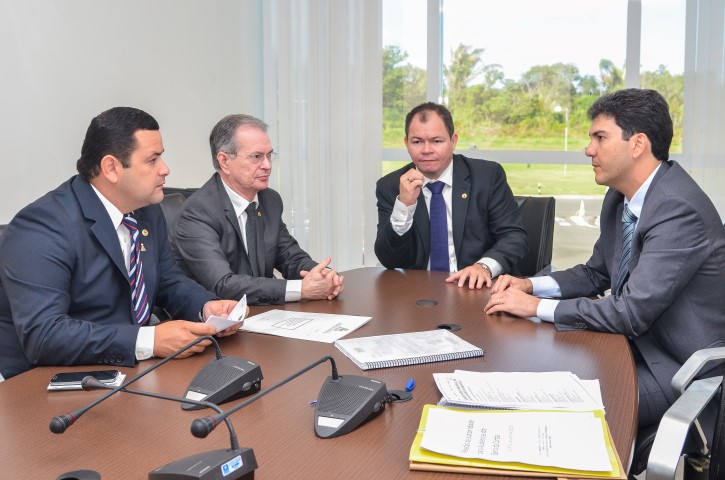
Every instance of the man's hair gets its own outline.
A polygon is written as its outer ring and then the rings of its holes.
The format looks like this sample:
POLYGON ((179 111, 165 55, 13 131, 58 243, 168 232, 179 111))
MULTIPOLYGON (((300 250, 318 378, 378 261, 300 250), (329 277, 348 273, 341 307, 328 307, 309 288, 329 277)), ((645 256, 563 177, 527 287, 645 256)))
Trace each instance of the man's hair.
POLYGON ((224 117, 214 126, 210 134, 209 140, 212 156, 213 167, 218 171, 220 168, 217 156, 218 152, 223 152, 235 155, 241 146, 237 144, 236 133, 237 129, 241 126, 251 126, 267 132, 268 126, 265 122, 253 116, 242 114, 233 114, 224 117))
POLYGON ((409 129, 412 120, 420 113, 420 121, 425 124, 428 120, 427 112, 435 112, 442 120, 451 139, 455 130, 452 116, 450 111, 445 106, 432 102, 426 102, 415 107, 407 114, 405 122, 405 136, 408 137, 409 129))
POLYGON ((87 130, 81 151, 81 155, 76 164, 77 171, 85 180, 90 180, 100 174, 100 163, 102 158, 108 154, 118 158, 124 168, 128 168, 131 155, 137 146, 135 132, 139 130, 148 130, 159 131, 159 126, 156 120, 150 115, 142 110, 130 107, 115 107, 105 111, 93 118, 87 130))
POLYGON ((597 99, 588 110, 588 117, 593 120, 600 115, 611 117, 622 130, 622 140, 629 140, 633 134, 644 133, 649 139, 654 157, 662 161, 669 159, 669 150, 673 136, 673 125, 666 100, 656 90, 630 88, 617 91, 597 99))

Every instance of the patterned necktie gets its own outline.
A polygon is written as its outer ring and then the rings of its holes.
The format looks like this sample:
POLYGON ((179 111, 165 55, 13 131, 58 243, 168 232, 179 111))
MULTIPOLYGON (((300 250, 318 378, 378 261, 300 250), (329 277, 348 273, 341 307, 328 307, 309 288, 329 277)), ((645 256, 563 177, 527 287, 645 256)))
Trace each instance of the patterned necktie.
POLYGON ((245 210, 247 216, 245 229, 246 231, 246 239, 247 253, 251 268, 254 276, 259 276, 256 252, 257 248, 256 243, 256 216, 257 218, 256 202, 251 202, 245 210))
POLYGON ((628 273, 628 266, 631 254, 631 251, 633 235, 637 218, 629 209, 625 203, 622 218, 623 225, 622 236, 622 254, 620 262, 618 277, 616 285, 615 293, 619 294, 623 286, 624 281, 627 277, 628 273))
POLYGON ((122 224, 129 230, 131 239, 129 269, 129 281, 131 289, 131 300, 135 318, 138 324, 145 325, 148 321, 150 316, 150 312, 144 278, 143 267, 141 257, 140 243, 138 237, 138 228, 136 219, 129 214, 123 217, 122 224))
POLYGON ((448 236, 446 206, 442 193, 443 188, 445 184, 439 180, 434 182, 430 182, 426 185, 432 193, 430 201, 430 244, 431 248, 430 257, 430 269, 433 271, 441 271, 448 272, 450 268, 449 259, 448 236))

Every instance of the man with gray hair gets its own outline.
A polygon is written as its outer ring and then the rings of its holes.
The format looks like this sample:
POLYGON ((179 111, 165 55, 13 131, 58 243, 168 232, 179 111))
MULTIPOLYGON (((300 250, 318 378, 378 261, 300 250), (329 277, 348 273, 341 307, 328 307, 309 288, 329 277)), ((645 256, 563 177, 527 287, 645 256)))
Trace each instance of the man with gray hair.
POLYGON ((273 163, 277 156, 272 147, 264 121, 248 115, 236 114, 226 116, 215 125, 210 135, 212 162, 216 172, 204 185, 187 200, 176 224, 172 226, 172 245, 178 262, 190 276, 222 299, 238 299, 245 293, 250 304, 279 304, 291 301, 327 299, 332 300, 342 292, 344 278, 329 268, 330 256, 320 263, 314 262, 289 233, 282 219, 283 203, 279 194, 268 187, 273 163), (278 270, 285 279, 274 278, 273 269, 278 270))

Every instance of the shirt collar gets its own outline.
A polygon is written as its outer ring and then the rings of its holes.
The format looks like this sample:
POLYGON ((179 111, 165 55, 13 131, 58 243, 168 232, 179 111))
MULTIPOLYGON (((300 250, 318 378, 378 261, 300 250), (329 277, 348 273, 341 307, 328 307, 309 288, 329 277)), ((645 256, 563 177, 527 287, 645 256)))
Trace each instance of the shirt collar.
POLYGON ((122 222, 124 214, 119 210, 104 196, 100 192, 92 183, 91 186, 105 208, 108 214, 115 229, 118 229, 122 222))
MULTIPOLYGON (((243 197, 230 188, 226 183, 223 178, 220 177, 225 190, 229 196, 237 218, 243 213, 251 202, 247 200, 243 197)), ((258 198, 258 194, 255 195, 252 201, 259 203, 258 198)))
POLYGON ((624 202, 632 213, 638 218, 640 217, 646 195, 654 177, 661 166, 661 162, 643 183, 637 191, 629 201, 625 198, 624 202))

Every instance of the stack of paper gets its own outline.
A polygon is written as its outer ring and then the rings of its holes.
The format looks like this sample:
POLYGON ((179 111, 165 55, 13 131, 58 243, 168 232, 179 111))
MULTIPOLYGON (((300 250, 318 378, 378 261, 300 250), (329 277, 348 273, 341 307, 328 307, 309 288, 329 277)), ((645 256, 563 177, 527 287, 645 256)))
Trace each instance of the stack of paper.
POLYGON ((588 478, 607 478, 626 479, 625 474, 615 450, 602 412, 542 411, 464 410, 425 405, 418 432, 410 451, 410 469, 415 470, 442 471, 467 473, 494 474, 588 478))
POLYGON ((516 409, 542 410, 561 409, 575 411, 604 410, 598 380, 583 381, 571 372, 474 372, 457 370, 452 373, 434 373, 435 382, 444 397, 438 405, 468 408, 516 409))

